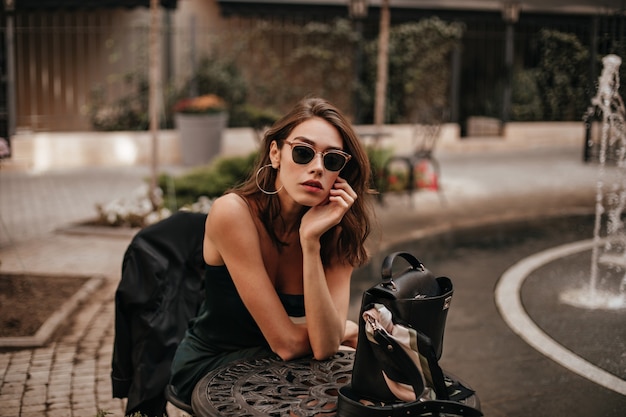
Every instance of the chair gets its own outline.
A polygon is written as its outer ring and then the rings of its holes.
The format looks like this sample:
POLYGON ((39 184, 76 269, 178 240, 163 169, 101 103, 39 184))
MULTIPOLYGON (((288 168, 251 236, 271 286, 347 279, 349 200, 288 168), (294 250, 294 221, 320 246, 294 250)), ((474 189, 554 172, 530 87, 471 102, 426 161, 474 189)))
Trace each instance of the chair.
MULTIPOLYGON (((418 144, 411 155, 395 155, 388 159, 383 168, 383 178, 380 202, 383 203, 382 194, 389 192, 393 181, 395 177, 395 171, 391 170, 400 166, 400 173, 405 172, 405 178, 403 182, 403 188, 397 191, 405 191, 410 198, 415 190, 427 188, 438 192, 441 204, 445 204, 445 197, 442 192, 440 184, 441 171, 439 163, 433 154, 436 143, 439 137, 441 123, 435 123, 433 124, 415 124, 413 127, 413 141, 418 144)), ((410 201, 412 205, 412 199, 410 201)))
POLYGON ((114 398, 127 398, 126 416, 138 412, 150 416, 165 414, 167 400, 177 407, 185 411, 184 404, 176 403, 175 397, 165 398, 170 375, 170 366, 177 347, 184 335, 189 322, 196 314, 204 298, 203 279, 204 262, 202 252, 206 214, 180 211, 166 219, 143 229, 133 238, 124 255, 121 279, 115 294, 115 334, 111 376, 114 398))
POLYGON ((164 393, 165 399, 177 408, 181 410, 186 412, 192 416, 195 415, 191 405, 178 398, 172 386, 168 384, 165 389, 164 393))

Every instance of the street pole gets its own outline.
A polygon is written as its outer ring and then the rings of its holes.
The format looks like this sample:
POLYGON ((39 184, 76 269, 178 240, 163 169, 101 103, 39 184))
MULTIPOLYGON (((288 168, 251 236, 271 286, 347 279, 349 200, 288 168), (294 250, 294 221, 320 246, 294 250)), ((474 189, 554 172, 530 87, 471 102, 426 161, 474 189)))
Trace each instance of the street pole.
POLYGON ((374 124, 379 128, 384 124, 385 120, 384 121, 387 82, 388 78, 388 54, 389 32, 390 19, 389 4, 389 0, 382 0, 380 15, 379 38, 377 64, 377 70, 376 91, 374 115, 374 124))
POLYGON ((508 2, 503 4, 502 15, 506 25, 505 30, 505 52, 504 56, 505 60, 504 64, 505 68, 505 78, 503 94, 502 117, 501 115, 503 125, 509 122, 511 116, 512 102, 512 87, 513 77, 514 55, 514 37, 515 33, 514 26, 517 22, 519 17, 520 6, 518 2, 508 2))
MULTIPOLYGON (((16 102, 15 81, 16 77, 15 70, 15 39, 14 16, 15 0, 5 0, 6 23, 5 34, 5 42, 6 58, 5 62, 6 68, 6 130, 7 139, 12 154, 12 137, 15 133, 16 123, 16 102)), ((0 131, 0 137, 2 136, 0 131)))
POLYGON ((160 59, 159 36, 160 30, 159 7, 159 0, 151 0, 150 6, 151 14, 150 34, 149 73, 149 109, 150 125, 151 147, 152 148, 151 157, 150 199, 154 210, 157 208, 156 194, 158 170, 158 139, 159 117, 159 99, 160 59))

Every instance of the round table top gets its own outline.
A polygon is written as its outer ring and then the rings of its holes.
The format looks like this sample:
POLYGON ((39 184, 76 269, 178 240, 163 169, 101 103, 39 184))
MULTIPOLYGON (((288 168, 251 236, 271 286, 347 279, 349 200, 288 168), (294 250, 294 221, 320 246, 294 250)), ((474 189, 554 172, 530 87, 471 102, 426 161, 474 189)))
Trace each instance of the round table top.
POLYGON ((207 374, 198 384, 192 399, 194 412, 198 417, 245 416, 335 416, 339 388, 350 383, 354 357, 354 351, 340 351, 334 357, 324 361, 318 361, 309 357, 291 361, 283 361, 275 356, 250 359, 236 362, 207 374))

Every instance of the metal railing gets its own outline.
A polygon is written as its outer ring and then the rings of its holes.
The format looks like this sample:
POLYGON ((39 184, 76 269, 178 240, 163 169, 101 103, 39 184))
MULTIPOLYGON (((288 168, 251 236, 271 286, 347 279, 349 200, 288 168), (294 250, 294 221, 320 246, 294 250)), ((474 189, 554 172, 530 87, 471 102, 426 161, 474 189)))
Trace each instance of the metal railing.
MULTIPOLYGON (((148 33, 149 15, 146 10, 100 9, 14 13, 15 65, 16 127, 24 130, 78 131, 91 129, 90 111, 95 93, 100 93, 110 101, 124 97, 132 86, 131 77, 147 77, 148 33)), ((457 113, 460 123, 473 115, 497 116, 503 94, 503 35, 505 26, 499 13, 448 12, 440 14, 443 20, 465 22, 467 29, 463 39, 457 97, 460 109, 457 113)), ((591 52, 589 68, 589 95, 593 95, 593 87, 599 66, 592 63, 608 53, 617 53, 616 48, 626 51, 626 18, 624 14, 607 16, 522 15, 515 27, 515 67, 532 68, 538 57, 533 50, 533 42, 539 28, 547 27, 575 34, 591 52)), ((170 14, 164 14, 162 51, 164 59, 163 72, 164 86, 178 85, 188 75, 197 57, 209 51, 219 35, 229 48, 242 40, 240 33, 250 33, 260 21, 254 15, 240 16, 215 16, 223 29, 209 28, 199 24, 173 26, 170 14)), ((277 54, 287 56, 294 47, 295 37, 269 38, 262 42, 270 42, 277 54)), ((392 14, 392 25, 433 15, 433 11, 403 11, 392 14)), ((282 15, 270 17, 270 25, 283 25, 307 22, 307 15, 282 15)), ((376 37, 378 15, 372 10, 364 24, 365 37, 376 37)), ((272 69, 258 67, 247 76, 261 76, 272 69)), ((252 48, 247 51, 249 62, 255 62, 256 49, 252 48)), ((347 68, 348 78, 354 74, 354 68, 347 68)), ((333 14, 325 14, 323 18, 330 22, 333 14)), ((7 107, 0 102, 0 112, 7 107)), ((6 97, 5 91, 0 91, 0 96, 6 97)))

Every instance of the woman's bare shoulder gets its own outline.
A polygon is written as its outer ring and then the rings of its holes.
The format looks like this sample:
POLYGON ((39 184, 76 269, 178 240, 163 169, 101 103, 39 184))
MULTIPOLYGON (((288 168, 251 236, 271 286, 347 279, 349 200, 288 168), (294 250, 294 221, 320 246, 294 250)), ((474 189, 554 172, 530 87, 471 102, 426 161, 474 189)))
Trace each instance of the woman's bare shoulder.
POLYGON ((230 221, 237 222, 247 218, 251 218, 250 206, 244 198, 234 193, 229 193, 217 198, 212 204, 207 221, 232 222, 230 221))
POLYGON ((235 193, 229 193, 221 196, 214 201, 211 207, 212 210, 215 207, 226 210, 231 209, 242 209, 249 210, 247 201, 241 196, 235 193))

